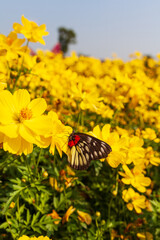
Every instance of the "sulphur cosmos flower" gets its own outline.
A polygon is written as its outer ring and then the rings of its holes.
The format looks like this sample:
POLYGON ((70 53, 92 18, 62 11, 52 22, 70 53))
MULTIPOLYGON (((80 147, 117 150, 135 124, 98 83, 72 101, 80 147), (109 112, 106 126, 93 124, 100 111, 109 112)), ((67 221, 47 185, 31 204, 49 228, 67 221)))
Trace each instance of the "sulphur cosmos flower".
POLYGON ((123 190, 122 197, 125 202, 127 202, 127 207, 131 212, 134 208, 137 213, 141 213, 143 208, 144 210, 146 207, 146 197, 142 195, 141 195, 133 190, 134 189, 130 188, 127 190, 128 189, 123 190))
POLYGON ((20 33, 24 35, 30 42, 39 42, 44 45, 45 45, 45 41, 42 38, 42 36, 44 36, 48 35, 48 32, 46 32, 46 26, 47 25, 43 24, 39 26, 34 21, 30 21, 22 15, 21 20, 23 25, 22 25, 18 23, 14 23, 13 25, 13 29, 14 29, 16 33, 20 33))

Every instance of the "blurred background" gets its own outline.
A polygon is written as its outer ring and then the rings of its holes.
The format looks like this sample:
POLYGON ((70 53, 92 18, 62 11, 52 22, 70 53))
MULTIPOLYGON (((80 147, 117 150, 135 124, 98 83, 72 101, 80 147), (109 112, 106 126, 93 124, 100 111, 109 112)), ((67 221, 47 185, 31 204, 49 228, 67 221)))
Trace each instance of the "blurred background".
POLYGON ((39 48, 46 50, 50 50, 54 48, 59 41, 60 35, 60 29, 71 33, 72 37, 69 41, 68 48, 66 51, 66 55, 70 55, 71 51, 77 51, 75 53, 102 59, 110 58, 116 53, 118 57, 125 61, 129 60, 129 55, 139 50, 142 54, 156 57, 156 53, 160 53, 160 1, 158 0, 150 1, 152 0, 136 0, 132 1, 124 0, 86 0, 77 1, 73 0, 48 0, 44 1, 40 0, 16 0, 14 1, 6 0, 1 2, 1 11, 0 32, 3 34, 8 35, 12 28, 13 23, 16 22, 21 23, 21 16, 24 15, 29 20, 35 21, 38 25, 45 24, 50 34, 44 38, 46 44, 45 46, 36 43, 31 44, 30 46, 34 51, 39 48))

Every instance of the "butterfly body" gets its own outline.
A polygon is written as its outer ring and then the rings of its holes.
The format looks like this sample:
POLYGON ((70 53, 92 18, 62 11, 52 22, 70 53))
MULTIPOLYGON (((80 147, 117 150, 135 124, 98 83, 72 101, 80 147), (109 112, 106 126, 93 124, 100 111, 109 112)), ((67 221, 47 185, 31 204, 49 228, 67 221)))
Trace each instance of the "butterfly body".
POLYGON ((68 148, 69 148, 68 155, 68 161, 71 167, 78 170, 83 170, 88 168, 91 160, 106 158, 108 155, 112 150, 110 146, 106 143, 105 142, 98 139, 89 135, 82 133, 75 133, 74 130, 70 136, 69 135, 68 148))

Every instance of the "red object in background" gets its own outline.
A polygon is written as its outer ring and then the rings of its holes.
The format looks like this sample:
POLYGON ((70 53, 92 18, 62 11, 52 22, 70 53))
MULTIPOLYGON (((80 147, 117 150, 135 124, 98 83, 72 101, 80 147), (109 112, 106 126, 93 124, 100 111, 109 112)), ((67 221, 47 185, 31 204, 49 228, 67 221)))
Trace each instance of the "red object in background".
POLYGON ((56 54, 60 53, 61 51, 61 47, 60 43, 58 43, 51 49, 51 53, 52 52, 56 54))
POLYGON ((35 56, 36 54, 36 52, 33 52, 35 51, 30 48, 30 54, 31 56, 35 56))
MULTIPOLYGON (((61 47, 60 43, 58 43, 54 46, 53 47, 51 50, 51 52, 55 53, 56 54, 60 53, 61 51, 61 47)), ((36 54, 36 52, 32 49, 30 47, 30 54, 31 56, 35 56, 36 54)))

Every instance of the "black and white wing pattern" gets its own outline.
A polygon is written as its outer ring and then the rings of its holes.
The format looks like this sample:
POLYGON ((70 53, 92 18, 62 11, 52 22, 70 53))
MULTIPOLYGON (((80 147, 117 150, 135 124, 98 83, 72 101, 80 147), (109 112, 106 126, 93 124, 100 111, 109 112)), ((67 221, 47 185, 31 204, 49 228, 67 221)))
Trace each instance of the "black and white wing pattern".
POLYGON ((112 150, 110 146, 106 143, 105 142, 98 139, 89 135, 82 133, 77 133, 73 132, 69 137, 68 146, 68 161, 71 167, 78 170, 83 170, 88 168, 91 160, 106 158, 108 155, 112 150))

